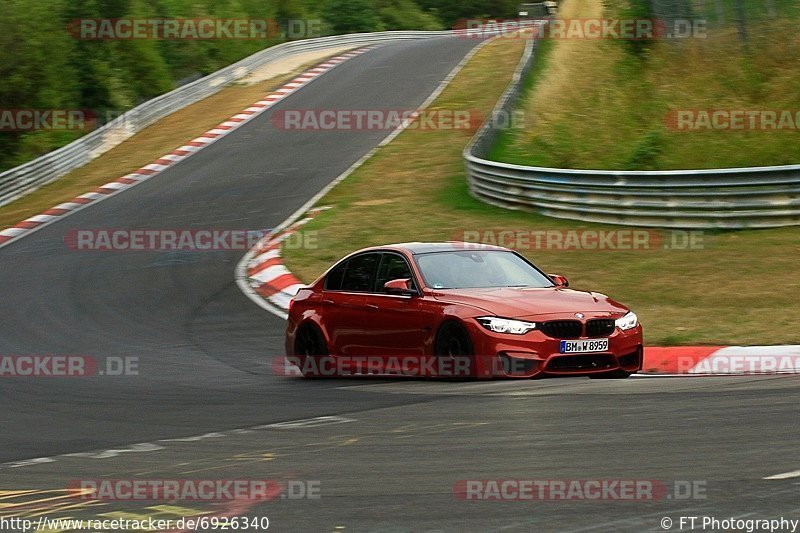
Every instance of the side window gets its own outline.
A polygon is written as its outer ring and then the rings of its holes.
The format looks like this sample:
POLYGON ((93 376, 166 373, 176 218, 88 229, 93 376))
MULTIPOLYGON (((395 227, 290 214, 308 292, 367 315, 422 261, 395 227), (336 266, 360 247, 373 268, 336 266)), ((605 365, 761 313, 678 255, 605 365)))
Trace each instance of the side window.
POLYGON ((367 292, 371 290, 378 261, 380 256, 376 253, 368 253, 351 258, 348 262, 347 268, 345 271, 341 289, 345 291, 367 292))
POLYGON ((386 282, 397 279, 413 278, 411 271, 406 260, 402 257, 396 254, 390 253, 383 254, 378 272, 375 292, 384 293, 383 286, 386 282))
POLYGON ((344 275, 348 261, 342 261, 331 270, 326 277, 324 285, 324 290, 340 290, 341 288, 344 275))

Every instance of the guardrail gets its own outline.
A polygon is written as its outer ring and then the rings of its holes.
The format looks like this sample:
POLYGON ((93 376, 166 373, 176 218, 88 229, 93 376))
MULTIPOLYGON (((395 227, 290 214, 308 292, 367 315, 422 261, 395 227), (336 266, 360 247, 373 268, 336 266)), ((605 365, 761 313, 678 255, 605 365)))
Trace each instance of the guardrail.
POLYGON ((499 132, 501 121, 512 113, 524 80, 535 60, 535 41, 529 41, 524 55, 508 88, 496 106, 492 115, 464 150, 464 157, 470 194, 484 202, 510 209, 532 210, 548 216, 591 222, 652 227, 691 228, 719 228, 776 227, 800 224, 800 165, 699 170, 651 171, 624 171, 578 170, 517 165, 488 160, 488 156, 499 132))
POLYGON ((87 163, 157 121, 191 104, 201 100, 221 90, 226 84, 241 78, 269 62, 303 52, 350 45, 354 47, 403 39, 418 39, 449 35, 451 31, 392 31, 383 32, 341 35, 283 43, 263 50, 209 75, 150 100, 132 109, 100 128, 59 149, 55 150, 27 163, 0 173, 0 207, 46 184, 87 163))

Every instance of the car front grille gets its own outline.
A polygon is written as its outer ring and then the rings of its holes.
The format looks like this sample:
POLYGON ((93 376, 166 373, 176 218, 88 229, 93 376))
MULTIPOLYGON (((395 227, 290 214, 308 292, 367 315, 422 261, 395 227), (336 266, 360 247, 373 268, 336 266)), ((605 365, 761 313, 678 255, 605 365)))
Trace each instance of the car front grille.
POLYGON ((613 355, 609 354, 587 354, 583 355, 577 355, 559 356, 551 358, 547 363, 545 370, 559 372, 598 370, 617 368, 617 364, 613 355))
POLYGON ((541 324, 540 329, 544 334, 554 338, 563 339, 576 339, 581 337, 583 330, 582 322, 574 320, 557 320, 555 321, 548 321, 541 324))
POLYGON ((586 337, 601 337, 611 335, 615 329, 615 321, 612 319, 593 319, 586 322, 586 337))

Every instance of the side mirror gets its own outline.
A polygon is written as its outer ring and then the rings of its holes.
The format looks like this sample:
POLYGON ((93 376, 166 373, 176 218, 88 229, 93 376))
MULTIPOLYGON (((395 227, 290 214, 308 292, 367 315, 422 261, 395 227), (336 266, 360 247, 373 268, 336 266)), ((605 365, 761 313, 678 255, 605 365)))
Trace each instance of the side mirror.
POLYGON ((555 274, 549 274, 549 276, 556 285, 558 287, 566 288, 569 287, 569 282, 567 278, 563 276, 555 274))
POLYGON ((385 292, 389 294, 400 295, 416 295, 417 291, 413 288, 411 279, 407 278, 403 278, 399 279, 396 279, 386 282, 383 287, 385 292))

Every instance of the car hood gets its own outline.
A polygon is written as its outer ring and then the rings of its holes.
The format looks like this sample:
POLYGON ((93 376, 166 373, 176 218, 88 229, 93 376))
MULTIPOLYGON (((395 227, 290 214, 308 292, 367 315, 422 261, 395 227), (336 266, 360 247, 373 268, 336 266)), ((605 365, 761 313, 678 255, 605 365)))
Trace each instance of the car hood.
POLYGON ((562 288, 503 288, 437 290, 433 296, 439 301, 470 306, 492 315, 510 318, 522 318, 553 314, 555 315, 580 312, 597 313, 609 313, 613 315, 621 315, 627 312, 628 308, 600 293, 580 291, 562 288))

